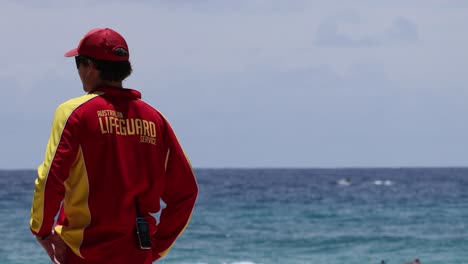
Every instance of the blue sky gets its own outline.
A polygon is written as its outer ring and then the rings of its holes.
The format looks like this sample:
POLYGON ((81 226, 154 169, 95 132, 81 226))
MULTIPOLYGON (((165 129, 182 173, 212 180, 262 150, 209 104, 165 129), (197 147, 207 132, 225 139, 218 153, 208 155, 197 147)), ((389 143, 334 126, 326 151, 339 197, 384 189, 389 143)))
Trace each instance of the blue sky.
POLYGON ((341 167, 460 166, 468 166, 468 15, 468 1, 373 1, 369 0, 355 1, 268 1, 264 0, 224 1, 98 1, 83 1, 76 3, 55 0, 31 1, 1 1, 0 6, 0 21, 2 69, 0 73, 3 101, 0 107, 0 168, 36 168, 42 160, 54 111, 60 102, 83 94, 73 60, 62 57, 64 52, 76 46, 85 32, 96 27, 111 27, 124 35, 130 47, 134 72, 124 85, 142 91, 143 99, 161 110, 172 124, 194 167, 341 167))

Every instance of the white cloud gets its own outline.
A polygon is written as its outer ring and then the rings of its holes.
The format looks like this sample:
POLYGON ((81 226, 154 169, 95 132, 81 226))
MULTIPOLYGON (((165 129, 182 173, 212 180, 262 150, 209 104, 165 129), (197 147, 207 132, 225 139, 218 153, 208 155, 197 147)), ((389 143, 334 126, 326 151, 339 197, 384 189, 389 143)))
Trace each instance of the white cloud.
POLYGON ((390 45, 403 42, 412 42, 417 41, 419 36, 417 26, 412 22, 406 18, 402 17, 395 18, 390 26, 380 28, 375 32, 370 31, 370 26, 366 27, 366 24, 371 24, 371 21, 365 21, 359 16, 346 16, 333 19, 328 19, 319 25, 316 34, 316 39, 315 41, 317 45, 328 47, 366 47, 390 45), (369 29, 363 32, 359 32, 363 28, 367 28, 369 29))

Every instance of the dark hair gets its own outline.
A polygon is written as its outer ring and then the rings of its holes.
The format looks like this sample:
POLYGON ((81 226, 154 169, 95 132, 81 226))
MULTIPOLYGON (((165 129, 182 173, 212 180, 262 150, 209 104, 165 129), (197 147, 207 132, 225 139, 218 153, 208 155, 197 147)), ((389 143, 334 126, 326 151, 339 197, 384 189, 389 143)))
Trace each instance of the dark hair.
MULTIPOLYGON (((96 69, 100 71, 100 79, 107 81, 115 81, 120 82, 127 78, 132 72, 132 67, 130 61, 116 61, 100 60, 83 56, 79 56, 75 57, 76 63, 78 68, 80 63, 86 65, 84 66, 89 66, 88 60, 92 61, 96 68, 96 69)), ((119 48, 114 51, 116 55, 121 56, 128 56, 128 52, 123 48, 119 48)))
POLYGON ((96 68, 96 69, 100 71, 100 79, 108 81, 115 81, 119 82, 122 81, 130 75, 132 71, 131 63, 128 61, 113 61, 101 60, 91 59, 96 68))

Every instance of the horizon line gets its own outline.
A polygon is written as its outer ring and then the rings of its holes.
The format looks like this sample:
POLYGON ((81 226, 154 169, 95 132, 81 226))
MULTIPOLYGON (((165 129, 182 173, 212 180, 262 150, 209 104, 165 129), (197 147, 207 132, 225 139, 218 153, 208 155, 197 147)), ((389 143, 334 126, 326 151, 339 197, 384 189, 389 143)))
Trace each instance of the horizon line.
MULTIPOLYGON (((315 167, 295 166, 286 166, 282 167, 272 166, 261 166, 253 167, 247 166, 243 167, 237 166, 215 167, 202 167, 204 166, 197 167, 193 167, 194 170, 290 170, 288 169, 297 170, 311 170, 315 169, 320 170, 330 170, 353 169, 468 169, 468 165, 464 166, 347 166, 325 167, 319 166, 315 167)), ((37 170, 37 168, 0 168, 0 171, 16 171, 37 170)))

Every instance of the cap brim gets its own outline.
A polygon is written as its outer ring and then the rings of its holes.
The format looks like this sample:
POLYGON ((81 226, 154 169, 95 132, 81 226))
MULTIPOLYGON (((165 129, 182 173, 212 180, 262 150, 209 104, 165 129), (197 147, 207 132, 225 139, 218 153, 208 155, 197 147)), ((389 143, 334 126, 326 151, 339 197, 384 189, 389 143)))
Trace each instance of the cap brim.
POLYGON ((65 57, 71 57, 78 56, 78 52, 76 47, 75 49, 73 49, 69 51, 64 54, 65 57))

